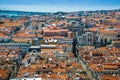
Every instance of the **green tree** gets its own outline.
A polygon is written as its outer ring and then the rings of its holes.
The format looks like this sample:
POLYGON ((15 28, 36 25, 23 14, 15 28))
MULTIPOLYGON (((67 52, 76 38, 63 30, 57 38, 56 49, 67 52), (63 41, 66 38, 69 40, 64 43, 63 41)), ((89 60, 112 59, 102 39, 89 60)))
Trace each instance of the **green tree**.
POLYGON ((0 24, 4 24, 4 22, 0 21, 0 24))
POLYGON ((42 27, 45 27, 44 23, 43 25, 42 23, 42 27))

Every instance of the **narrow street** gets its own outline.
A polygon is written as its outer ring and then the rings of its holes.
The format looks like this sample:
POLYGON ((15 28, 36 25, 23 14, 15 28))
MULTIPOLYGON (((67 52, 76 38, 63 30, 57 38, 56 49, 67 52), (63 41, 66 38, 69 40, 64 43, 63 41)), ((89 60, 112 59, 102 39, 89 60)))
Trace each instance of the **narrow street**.
POLYGON ((91 72, 87 67, 87 65, 83 63, 82 58, 83 57, 78 56, 78 58, 79 62, 83 65, 82 66, 86 72, 90 79, 91 80, 96 80, 93 76, 91 72))

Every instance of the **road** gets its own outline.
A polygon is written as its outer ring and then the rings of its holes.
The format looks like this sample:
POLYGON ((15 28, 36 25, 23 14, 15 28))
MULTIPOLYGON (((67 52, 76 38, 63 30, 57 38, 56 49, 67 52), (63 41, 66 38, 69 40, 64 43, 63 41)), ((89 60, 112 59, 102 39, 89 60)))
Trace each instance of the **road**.
POLYGON ((78 56, 79 61, 82 65, 83 69, 85 70, 90 79, 91 80, 96 80, 93 76, 91 72, 88 68, 86 64, 84 63, 83 62, 80 56, 78 56))

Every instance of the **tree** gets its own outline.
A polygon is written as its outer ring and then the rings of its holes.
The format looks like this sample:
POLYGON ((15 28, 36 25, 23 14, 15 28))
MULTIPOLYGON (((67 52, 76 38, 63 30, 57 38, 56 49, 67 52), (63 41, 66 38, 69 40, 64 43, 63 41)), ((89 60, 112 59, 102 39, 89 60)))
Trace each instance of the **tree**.
POLYGON ((2 41, 3 44, 5 42, 3 38, 2 41))
POLYGON ((77 38, 73 38, 72 49, 72 51, 75 57, 77 57, 76 50, 77 52, 76 44, 77 46, 77 38))
POLYGON ((100 42, 103 47, 103 40, 102 38, 100 42))
POLYGON ((107 38, 105 38, 105 47, 107 44, 107 38))
POLYGON ((4 22, 0 21, 0 24, 4 24, 4 22))
POLYGON ((42 27, 45 27, 44 23, 43 25, 42 23, 42 27))

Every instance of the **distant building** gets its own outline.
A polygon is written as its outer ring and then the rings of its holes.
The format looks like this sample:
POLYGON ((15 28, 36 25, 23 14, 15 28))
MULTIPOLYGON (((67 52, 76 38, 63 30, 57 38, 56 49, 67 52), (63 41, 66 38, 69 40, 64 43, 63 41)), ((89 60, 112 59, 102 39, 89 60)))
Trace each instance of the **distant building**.
POLYGON ((42 78, 15 78, 13 79, 9 79, 12 80, 42 80, 42 78))
POLYGON ((6 32, 0 31, 0 43, 9 42, 10 40, 10 36, 8 36, 8 34, 6 32))
POLYGON ((23 50, 26 50, 27 52, 27 50, 30 46, 30 44, 26 43, 0 43, 1 48, 2 47, 6 47, 14 49, 19 48, 23 50))
POLYGON ((54 36, 58 36, 71 37, 72 35, 72 33, 67 29, 60 29, 59 27, 55 27, 54 26, 50 27, 46 28, 48 29, 44 29, 44 36, 50 36, 50 37, 54 36))
POLYGON ((28 52, 35 53, 35 54, 38 53, 38 55, 41 51, 40 43, 40 39, 38 37, 37 39, 37 35, 36 38, 33 38, 32 41, 31 45, 28 50, 28 52))
POLYGON ((112 40, 117 40, 118 39, 117 35, 118 37, 118 32, 113 30, 112 31, 110 30, 107 31, 105 30, 100 32, 101 36, 103 36, 103 39, 107 39, 107 42, 114 41, 112 40))
POLYGON ((112 45, 117 48, 120 48, 120 40, 116 41, 112 41, 112 45))
POLYGON ((86 45, 90 46, 94 45, 95 40, 95 36, 94 33, 90 32, 85 32, 87 33, 83 34, 82 35, 77 37, 78 43, 78 45, 85 46, 86 45))

